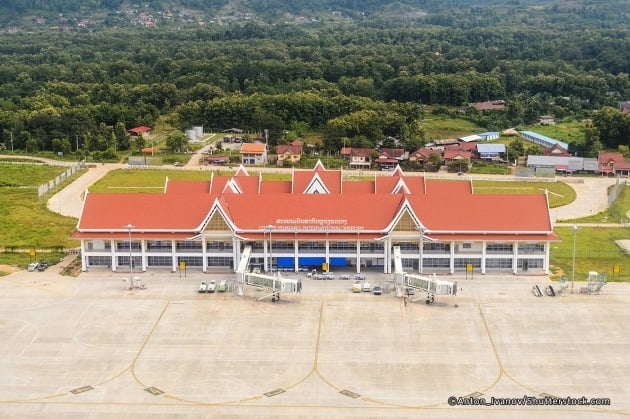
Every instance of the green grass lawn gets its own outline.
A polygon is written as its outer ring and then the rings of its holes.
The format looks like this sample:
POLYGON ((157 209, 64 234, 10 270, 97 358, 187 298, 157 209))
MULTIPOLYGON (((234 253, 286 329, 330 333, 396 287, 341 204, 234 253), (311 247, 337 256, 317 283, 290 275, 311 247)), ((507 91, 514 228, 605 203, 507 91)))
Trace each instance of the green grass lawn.
POLYGON ((475 134, 486 130, 485 128, 466 120, 460 119, 453 119, 446 115, 440 115, 426 114, 422 121, 422 122, 427 138, 434 139, 458 138, 463 136, 475 134))
POLYGON ((559 182, 515 182, 493 181, 483 181, 473 180, 474 193, 481 194, 534 194, 543 193, 546 189, 548 192, 549 206, 553 208, 569 204, 576 199, 576 193, 569 185, 559 182))
MULTIPOLYGON (((44 199, 38 201, 36 185, 49 181, 64 171, 68 168, 38 165, 14 165, 0 164, 0 191, 0 220, 2 220, 2 227, 0 231, 0 247, 12 247, 23 248, 40 247, 44 248, 67 247, 76 247, 79 243, 68 238, 76 226, 76 220, 72 218, 61 216, 48 210, 44 199)), ((1 254, 0 263, 4 263, 1 254)))
MULTIPOLYGON (((618 265, 620 269, 619 277, 614 280, 625 281, 630 281, 630 255, 626 254, 614 241, 621 239, 630 239, 630 232, 623 228, 580 228, 575 235, 576 248, 575 267, 575 280, 585 281, 589 271, 594 271, 607 274, 608 280, 612 280, 613 265, 618 265)), ((563 241, 551 244, 550 262, 552 277, 558 279, 564 275, 570 280, 572 276, 573 242, 573 231, 569 228, 555 228, 556 232, 563 241)))
POLYGON ((67 167, 32 164, 0 164, 0 187, 31 187, 35 190, 38 185, 45 183, 55 178, 55 177, 68 170, 67 167))
POLYGON ((558 122, 554 125, 538 125, 518 126, 519 130, 533 131, 540 134, 565 142, 569 142, 574 141, 578 143, 582 143, 584 139, 584 131, 586 127, 585 122, 579 121, 572 121, 568 122, 558 122))

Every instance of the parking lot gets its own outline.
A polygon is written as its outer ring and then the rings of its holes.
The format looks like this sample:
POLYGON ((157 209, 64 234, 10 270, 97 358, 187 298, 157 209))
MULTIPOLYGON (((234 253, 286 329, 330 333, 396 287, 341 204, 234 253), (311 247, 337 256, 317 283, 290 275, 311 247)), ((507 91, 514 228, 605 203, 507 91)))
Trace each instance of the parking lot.
POLYGON ((20 272, 0 278, 0 417, 9 417, 353 417, 597 417, 630 415, 630 334, 628 297, 630 289, 626 284, 607 284, 604 296, 533 297, 531 287, 550 283, 545 277, 486 276, 467 281, 458 277, 460 289, 458 297, 437 297, 434 305, 396 298, 390 291, 392 276, 368 273, 367 282, 383 288, 384 294, 352 293, 353 280, 314 280, 301 273, 303 293, 283 296, 278 303, 256 300, 262 293, 249 287, 241 298, 234 293, 197 293, 200 281, 231 279, 233 275, 159 272, 138 274, 146 288, 129 290, 124 274, 92 271, 75 278, 57 276, 53 267, 44 272, 20 272), (449 406, 448 398, 541 397, 611 398, 611 406, 449 406))

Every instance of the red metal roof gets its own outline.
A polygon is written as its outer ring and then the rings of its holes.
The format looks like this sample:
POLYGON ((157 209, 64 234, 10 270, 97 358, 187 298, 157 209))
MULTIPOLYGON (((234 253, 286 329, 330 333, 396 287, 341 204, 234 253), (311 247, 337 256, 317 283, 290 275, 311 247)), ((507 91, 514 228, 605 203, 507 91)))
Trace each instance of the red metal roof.
POLYGON ((384 234, 401 211, 406 202, 423 225, 436 234, 464 234, 468 237, 495 235, 540 235, 542 241, 550 238, 544 234, 552 231, 546 196, 542 194, 519 195, 471 194, 470 181, 426 181, 426 195, 423 177, 406 177, 399 169, 390 176, 379 176, 373 181, 344 181, 341 190, 341 172, 317 166, 315 170, 294 172, 294 181, 260 181, 259 176, 247 176, 246 171, 240 171, 238 177, 216 176, 212 179, 212 188, 209 181, 169 181, 166 193, 152 194, 108 194, 88 193, 77 229, 91 237, 95 234, 127 234, 126 225, 134 224, 134 232, 143 232, 161 237, 169 232, 190 236, 200 232, 216 201, 230 222, 235 226, 235 232, 263 230, 266 225, 274 225, 274 234, 324 234, 325 230, 332 234, 384 234), (304 190, 316 176, 331 194, 304 194, 304 190))
POLYGON ((101 230, 124 230, 124 226, 130 224, 134 225, 136 230, 180 231, 185 230, 194 231, 202 223, 209 211, 216 195, 205 194, 112 194, 90 193, 86 197, 82 215, 79 221, 78 229, 101 230))
POLYGON ((414 211, 429 230, 461 232, 522 232, 529 231, 533 232, 552 231, 546 198, 545 194, 517 194, 511 195, 479 194, 475 195, 465 194, 457 194, 449 197, 445 195, 439 199, 426 199, 421 196, 412 195, 408 197, 414 211))
POLYGON ((128 130, 128 132, 137 133, 135 134, 143 133, 151 131, 151 128, 146 126, 140 126, 128 130))
POLYGON ((179 181, 169 180, 167 184, 166 192, 170 194, 198 194, 203 193, 208 194, 210 190, 210 181, 179 181))
MULTIPOLYGON (((177 240, 188 239, 194 237, 196 233, 175 233, 166 231, 158 232, 145 233, 132 230, 131 235, 132 239, 153 239, 166 240, 170 239, 177 240)), ((101 239, 105 240, 112 239, 129 239, 129 231, 121 232, 82 232, 76 231, 70 236, 75 239, 101 239)))

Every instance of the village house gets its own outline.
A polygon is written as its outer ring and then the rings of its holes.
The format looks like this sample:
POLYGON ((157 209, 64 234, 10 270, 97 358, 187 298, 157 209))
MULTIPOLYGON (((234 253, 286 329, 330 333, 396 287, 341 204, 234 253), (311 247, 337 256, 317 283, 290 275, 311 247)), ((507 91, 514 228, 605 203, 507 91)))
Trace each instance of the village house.
POLYGON ((240 151, 242 164, 249 165, 262 165, 267 163, 267 148, 266 144, 262 143, 242 143, 240 151))
POLYGON ((282 166, 285 164, 294 164, 300 161, 303 150, 303 142, 296 140, 291 143, 284 145, 279 145, 276 147, 277 159, 277 165, 282 166))

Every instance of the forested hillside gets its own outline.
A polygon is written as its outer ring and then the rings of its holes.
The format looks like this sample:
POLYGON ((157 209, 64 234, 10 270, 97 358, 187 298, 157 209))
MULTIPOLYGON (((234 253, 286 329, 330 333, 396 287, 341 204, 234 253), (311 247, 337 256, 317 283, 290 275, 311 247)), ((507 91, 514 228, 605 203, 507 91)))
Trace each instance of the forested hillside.
POLYGON ((626 24, 630 16, 630 4, 625 0, 594 1, 590 0, 559 1, 539 0, 360 0, 148 0, 143 2, 126 0, 0 0, 0 26, 58 26, 66 28, 90 28, 108 26, 134 25, 167 26, 196 25, 217 22, 253 21, 271 23, 318 24, 332 22, 357 21, 373 21, 390 22, 394 20, 424 24, 465 28, 502 24, 557 25, 612 27, 626 24))
MULTIPOLYGON (((371 146, 384 136, 399 137, 410 151, 427 141, 422 126, 424 108, 477 122, 491 131, 534 122, 541 115, 551 114, 560 120, 594 118, 594 128, 585 134, 585 142, 571 146, 582 155, 591 155, 601 148, 615 149, 630 142, 630 116, 619 111, 619 101, 630 100, 630 28, 620 22, 629 2, 582 3, 530 2, 471 1, 447 11, 443 8, 456 2, 407 1, 398 3, 376 1, 333 2, 339 8, 382 8, 382 15, 359 21, 310 25, 249 23, 209 24, 202 27, 119 27, 62 31, 47 27, 29 31, 16 29, 0 34, 0 142, 18 149, 72 151, 94 157, 112 155, 131 146, 123 131, 132 126, 154 124, 161 115, 182 129, 199 124, 212 128, 239 127, 252 130, 270 129, 273 143, 281 140, 281 132, 291 126, 322 131, 327 149, 336 150, 342 141, 350 145, 371 146), (468 103, 498 99, 506 101, 504 112, 480 112, 468 107, 468 103), (387 12, 426 9, 426 15, 409 20, 386 20, 387 12)), ((114 7, 118 1, 58 2, 23 1, 24 13, 59 5, 114 7)), ((297 0, 283 2, 267 1, 238 3, 268 11, 279 3, 297 10, 313 3, 297 0)), ((179 5, 214 8, 233 7, 234 2, 182 0, 179 5)), ((149 2, 154 7, 167 7, 169 2, 149 2)), ((323 8, 332 3, 317 2, 323 8)), ((10 2, 0 2, 6 9, 10 2)))

